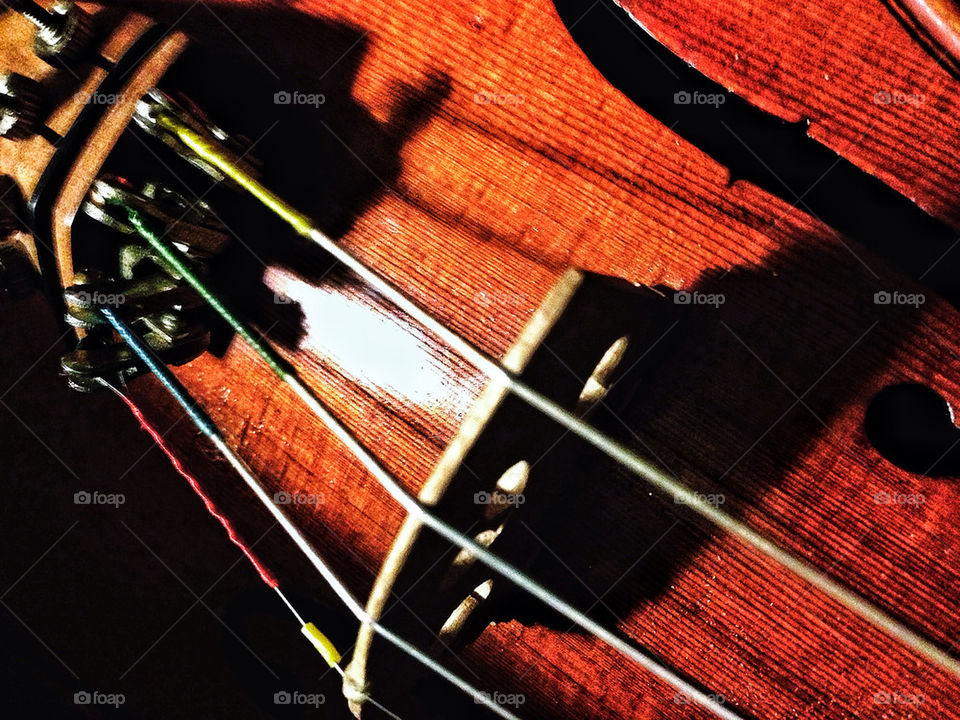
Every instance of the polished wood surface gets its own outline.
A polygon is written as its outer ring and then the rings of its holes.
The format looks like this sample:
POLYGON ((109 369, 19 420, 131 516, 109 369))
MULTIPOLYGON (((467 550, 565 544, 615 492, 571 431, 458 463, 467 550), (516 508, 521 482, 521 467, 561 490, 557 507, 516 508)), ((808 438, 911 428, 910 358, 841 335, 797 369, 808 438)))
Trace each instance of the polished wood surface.
MULTIPOLYGON (((960 220, 955 191, 959 171, 953 149, 956 143, 957 82, 903 25, 882 0, 859 3, 840 3, 804 0, 785 3, 746 2, 695 2, 657 3, 640 0, 626 0, 621 4, 652 34, 711 77, 758 106, 790 122, 808 121, 809 135, 883 180, 926 210, 958 228, 960 220)), ((945 11, 951 2, 926 4, 937 11, 946 31, 956 19, 945 11)))
MULTIPOLYGON (((200 42, 218 43, 225 23, 288 91, 327 94, 311 126, 321 154, 306 157, 281 114, 265 138, 265 177, 323 223, 335 212, 350 217, 340 241, 455 329, 495 357, 504 354, 559 275, 570 266, 646 284, 722 297, 722 305, 692 305, 665 337, 669 359, 640 379, 631 402, 603 426, 697 490, 725 498, 723 507, 948 648, 960 632, 956 479, 911 474, 888 463, 869 443, 862 425, 868 402, 883 386, 907 380, 929 384, 951 402, 960 399, 958 311, 815 218, 747 182, 729 183, 726 169, 619 93, 587 60, 548 1, 479 1, 446 6, 407 0, 400 4, 222 2, 187 12, 177 25, 200 42), (357 191, 334 206, 314 185, 287 181, 316 175, 332 177, 357 191), (877 292, 926 295, 918 307, 875 304, 877 292), (327 161, 300 168, 305 157, 327 161)), ((688 522, 680 508, 654 500, 642 481, 604 465, 570 483, 554 519, 538 533, 545 548, 538 577, 750 716, 761 718, 956 717, 959 684, 727 536, 688 522)), ((954 226, 956 82, 920 50, 880 4, 686 3, 628 5, 645 26, 737 92, 791 120, 812 117, 811 133, 954 226), (924 94, 924 104, 881 106, 872 98, 883 89, 924 94), (740 56, 734 47, 766 33, 777 39, 740 56)), ((287 356, 353 430, 416 493, 484 385, 478 374, 347 279, 322 275, 305 259, 263 270, 266 286, 299 303, 308 327, 287 356)), ((177 372, 272 490, 324 499, 297 510, 298 520, 358 595, 366 596, 404 517, 397 507, 243 345, 233 342, 222 358, 207 354, 177 372)), ((462 654, 459 669, 491 692, 524 694, 523 717, 637 718, 706 716, 665 685, 537 607, 515 601, 499 607, 495 621, 462 654)), ((192 467, 227 497, 236 488, 151 380, 142 378, 132 389, 192 467)), ((441 716, 447 696, 382 685, 371 688, 422 717, 441 716)), ((137 8, 176 21, 190 3, 144 3, 137 8)), ((276 334, 290 319, 278 314, 261 329, 276 334)), ((263 517, 248 507, 242 509, 252 528, 263 517)))

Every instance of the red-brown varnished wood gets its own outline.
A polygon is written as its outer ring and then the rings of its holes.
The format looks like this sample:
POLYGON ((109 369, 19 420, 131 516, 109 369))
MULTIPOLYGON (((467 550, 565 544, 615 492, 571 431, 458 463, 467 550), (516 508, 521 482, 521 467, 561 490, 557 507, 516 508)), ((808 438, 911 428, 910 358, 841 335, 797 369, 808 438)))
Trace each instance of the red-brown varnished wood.
MULTIPOLYGON (((497 357, 507 349, 560 272, 570 265, 636 282, 724 295, 724 305, 696 307, 669 333, 670 359, 651 374, 611 430, 698 491, 723 495, 725 508, 948 648, 960 632, 956 481, 908 474, 881 458, 864 436, 866 404, 880 388, 903 379, 929 383, 952 402, 960 400, 958 311, 930 294, 919 308, 874 305, 877 290, 925 291, 809 216, 747 183, 727 184, 727 171, 621 95, 588 63, 547 0, 467 2, 442 6, 419 0, 388 4, 316 1, 290 7, 259 2, 221 2, 211 7, 290 88, 310 92, 329 68, 349 69, 313 128, 369 160, 375 188, 341 241, 468 339, 497 357), (419 125, 396 127, 412 95, 423 104, 419 125), (877 503, 878 493, 923 496, 923 503, 877 503), (356 40, 345 54, 324 49, 343 35, 356 40), (369 122, 345 122, 339 114, 349 105, 369 122)), ((729 537, 681 521, 674 508, 655 501, 641 481, 602 464, 588 484, 566 494, 560 531, 544 534, 545 556, 561 559, 541 571, 559 592, 586 607, 603 602, 602 618, 750 716, 761 718, 956 718, 959 684, 729 537), (894 696, 923 702, 877 702, 894 696)), ((768 55, 741 58, 724 81, 753 100, 794 120, 818 112, 813 132, 833 147, 858 147, 854 159, 946 220, 960 222, 952 195, 956 174, 950 122, 957 96, 953 81, 919 53, 878 3, 846 7, 767 4, 698 7, 696 28, 687 21, 693 3, 657 6, 661 26, 703 32, 696 49, 704 63, 728 52, 741 25, 771 30, 800 16, 823 42, 801 48, 818 60, 800 76, 768 55), (936 99, 915 108, 877 107, 871 100, 895 67, 936 99), (855 16, 857 32, 836 32, 840 10, 855 16), (901 150, 908 141, 924 149, 920 159, 901 150), (803 101, 784 90, 804 87, 803 101)), ((367 592, 403 517, 393 502, 241 343, 233 343, 222 360, 207 354, 176 372, 272 490, 315 494, 324 502, 296 509, 298 521, 359 596, 367 592)), ((336 351, 347 334, 320 322, 290 358, 314 388, 411 491, 417 491, 483 383, 478 375, 364 293, 331 284, 323 285, 362 316, 380 318, 381 331, 356 342, 392 359, 412 348, 423 364, 388 381, 361 360, 346 368, 336 351)), ((669 687, 540 609, 508 607, 461 656, 482 689, 524 695, 523 717, 672 718, 706 717, 669 687)), ((133 388, 170 439, 225 500, 237 490, 222 464, 204 462, 193 434, 150 379, 133 388)), ((197 40, 213 42, 222 25, 199 7, 179 21, 197 40)), ((279 292, 304 292, 292 270, 268 269, 267 282, 279 292)), ((190 3, 143 3, 137 7, 176 19, 190 3)), ((289 158, 274 158, 274 175, 297 162, 297 138, 289 138, 289 158)))
POLYGON ((956 81, 910 33, 882 0, 854 3, 815 0, 781 3, 753 1, 656 3, 643 0, 625 0, 620 4, 657 38, 703 72, 760 107, 790 122, 809 120, 808 134, 878 177, 934 215, 958 227, 960 220, 955 190, 960 172, 956 159, 957 130, 955 120, 958 107, 956 81))

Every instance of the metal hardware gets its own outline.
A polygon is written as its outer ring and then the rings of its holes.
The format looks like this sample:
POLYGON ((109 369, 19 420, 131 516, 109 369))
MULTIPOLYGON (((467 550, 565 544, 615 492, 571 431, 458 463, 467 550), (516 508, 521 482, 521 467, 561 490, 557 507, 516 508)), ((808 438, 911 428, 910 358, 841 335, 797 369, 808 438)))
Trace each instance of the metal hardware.
POLYGON ((73 285, 65 289, 64 296, 68 323, 86 332, 76 349, 60 360, 70 388, 85 392, 103 389, 103 380, 115 385, 144 372, 146 368, 127 344, 116 339, 103 313, 106 308, 123 322, 133 327, 163 361, 169 364, 183 364, 204 353, 209 344, 209 332, 202 321, 205 303, 196 291, 181 279, 178 273, 152 249, 134 241, 136 230, 129 222, 126 208, 133 208, 163 227, 172 243, 200 268, 223 249, 227 241, 226 231, 204 202, 190 203, 180 194, 158 183, 148 183, 139 191, 130 183, 119 178, 104 178, 94 181, 82 210, 108 228, 131 239, 119 248, 116 266, 108 272, 95 269, 75 273, 73 285))
POLYGON ((63 291, 68 314, 67 321, 75 327, 88 329, 106 323, 99 309, 108 307, 124 320, 130 322, 166 312, 184 312, 203 307, 203 301, 189 285, 179 284, 176 279, 163 272, 158 272, 146 277, 131 280, 115 281, 105 280, 102 274, 89 271, 75 274, 76 283, 63 291))
POLYGON ((137 126, 146 133, 162 142, 172 149, 184 160, 218 182, 233 182, 218 168, 199 157, 175 135, 162 126, 159 120, 163 115, 172 116, 205 138, 226 148, 234 155, 243 155, 243 160, 237 160, 237 164, 250 174, 255 174, 257 164, 233 138, 206 118, 195 107, 188 110, 184 108, 160 90, 152 88, 137 104, 133 119, 137 126))
POLYGON ((89 48, 93 35, 92 17, 69 0, 57 0, 49 11, 31 0, 18 0, 9 4, 13 9, 21 14, 35 25, 34 50, 38 57, 53 65, 73 65, 82 59, 89 48))
POLYGON ((116 177, 108 177, 95 180, 82 209, 87 215, 119 233, 139 237, 136 230, 129 222, 127 212, 121 205, 135 208, 142 213, 153 218, 166 229, 167 237, 178 249, 192 259, 201 261, 219 254, 228 242, 228 231, 215 217, 209 205, 201 201, 192 203, 178 193, 158 183, 147 183, 140 192, 131 183, 116 177))
MULTIPOLYGON (((61 358, 61 367, 71 388, 83 392, 92 392, 104 389, 101 380, 117 385, 146 371, 136 355, 126 343, 114 341, 107 325, 103 326, 79 341, 77 348, 61 358)), ((159 332, 143 320, 138 324, 140 335, 166 364, 181 365, 197 357, 205 351, 209 343, 209 332, 197 323, 182 322, 179 318, 176 323, 177 334, 159 332)))
POLYGON ((25 76, 13 72, 0 74, 0 137, 17 140, 26 138, 35 134, 39 128, 41 121, 40 99, 41 91, 39 83, 25 76))

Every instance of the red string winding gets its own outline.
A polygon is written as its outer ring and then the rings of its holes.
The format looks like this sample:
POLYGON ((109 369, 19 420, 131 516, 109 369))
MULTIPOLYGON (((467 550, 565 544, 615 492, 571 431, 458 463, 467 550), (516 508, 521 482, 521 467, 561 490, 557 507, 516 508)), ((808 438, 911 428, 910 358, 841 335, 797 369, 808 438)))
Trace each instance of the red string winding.
POLYGON ((278 582, 272 574, 255 556, 252 551, 237 534, 228 519, 219 513, 215 505, 201 488, 197 480, 186 471, 178 459, 166 445, 161 435, 150 425, 134 402, 121 392, 116 393, 129 408, 139 422, 141 426, 152 438, 168 458, 174 468, 190 485, 203 502, 209 513, 218 520, 225 530, 231 542, 239 548, 252 564, 263 581, 275 591, 278 587, 278 582))

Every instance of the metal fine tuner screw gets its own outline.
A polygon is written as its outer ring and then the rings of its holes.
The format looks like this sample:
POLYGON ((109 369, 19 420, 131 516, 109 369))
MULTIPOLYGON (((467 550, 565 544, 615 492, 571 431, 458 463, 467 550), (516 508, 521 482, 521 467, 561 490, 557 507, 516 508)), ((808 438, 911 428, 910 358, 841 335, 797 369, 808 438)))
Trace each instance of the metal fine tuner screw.
POLYGON ((34 52, 42 59, 55 67, 75 65, 84 59, 93 38, 92 17, 69 0, 57 0, 48 11, 31 0, 17 0, 9 5, 37 26, 34 41, 34 52))

